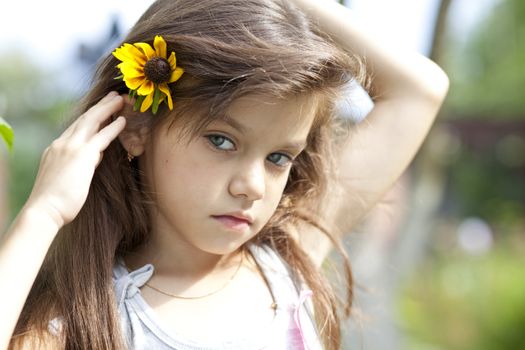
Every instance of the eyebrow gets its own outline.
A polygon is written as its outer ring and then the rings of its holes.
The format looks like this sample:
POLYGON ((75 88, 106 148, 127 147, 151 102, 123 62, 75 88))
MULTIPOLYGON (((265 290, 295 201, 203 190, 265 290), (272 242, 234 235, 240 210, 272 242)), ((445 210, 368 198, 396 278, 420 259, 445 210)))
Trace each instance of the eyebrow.
POLYGON ((247 133, 250 129, 243 125, 239 122, 234 119, 230 116, 226 114, 224 119, 220 119, 218 120, 222 121, 238 131, 242 133, 247 133))
MULTIPOLYGON (((219 121, 221 121, 227 124, 241 133, 246 133, 251 130, 251 129, 245 126, 227 114, 224 119, 219 119, 219 121)), ((290 150, 294 150, 298 152, 303 150, 307 145, 307 141, 300 141, 296 142, 291 142, 283 145, 282 148, 290 150)))

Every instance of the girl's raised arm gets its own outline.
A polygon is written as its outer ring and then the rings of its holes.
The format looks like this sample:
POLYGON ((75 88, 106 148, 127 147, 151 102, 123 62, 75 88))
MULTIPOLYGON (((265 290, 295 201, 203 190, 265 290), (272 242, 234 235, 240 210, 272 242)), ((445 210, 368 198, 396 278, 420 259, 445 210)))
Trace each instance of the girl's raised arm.
POLYGON ((102 153, 125 126, 125 118, 120 117, 105 127, 106 120, 123 107, 123 99, 115 93, 110 93, 80 117, 57 139, 44 151, 33 189, 26 203, 8 230, 1 237, 0 250, 0 349, 6 349, 27 297, 53 239, 61 227, 74 219, 85 202, 93 174, 102 158, 102 153))
MULTIPOLYGON (((433 62, 420 54, 403 50, 374 36, 372 29, 354 15, 351 10, 331 0, 292 0, 302 10, 326 33, 346 51, 357 54, 365 59, 368 71, 372 76, 371 89, 374 107, 365 120, 355 127, 343 145, 338 158, 341 191, 336 195, 329 193, 329 199, 323 202, 322 215, 335 232, 348 233, 371 207, 376 204, 406 169, 424 140, 439 110, 448 90, 449 82, 445 73, 433 62)), ((331 249, 331 244, 327 241, 322 244, 310 234, 302 240, 306 250, 311 252, 316 263, 320 264, 331 249)))

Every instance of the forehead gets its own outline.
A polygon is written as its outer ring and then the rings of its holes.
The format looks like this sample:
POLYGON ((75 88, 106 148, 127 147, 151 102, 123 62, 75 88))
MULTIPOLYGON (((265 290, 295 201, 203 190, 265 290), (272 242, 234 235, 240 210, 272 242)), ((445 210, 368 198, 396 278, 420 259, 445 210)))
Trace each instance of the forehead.
POLYGON ((318 106, 318 102, 315 96, 306 94, 291 97, 287 99, 279 99, 261 95, 252 95, 243 97, 233 102, 227 110, 225 118, 227 122, 235 128, 244 133, 255 131, 264 132, 264 130, 271 129, 275 132, 277 129, 285 133, 293 131, 298 133, 307 135, 315 118, 318 106))

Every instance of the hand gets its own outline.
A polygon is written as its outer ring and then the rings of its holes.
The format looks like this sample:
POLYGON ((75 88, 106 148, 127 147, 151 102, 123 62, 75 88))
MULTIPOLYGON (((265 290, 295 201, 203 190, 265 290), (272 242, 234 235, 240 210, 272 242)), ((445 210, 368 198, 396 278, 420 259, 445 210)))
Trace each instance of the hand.
POLYGON ((106 121, 109 117, 123 108, 123 98, 115 92, 111 92, 82 115, 44 150, 33 189, 25 206, 42 211, 53 219, 59 228, 73 220, 85 203, 94 172, 103 157, 103 152, 124 128, 127 120, 122 116, 109 123, 106 121))

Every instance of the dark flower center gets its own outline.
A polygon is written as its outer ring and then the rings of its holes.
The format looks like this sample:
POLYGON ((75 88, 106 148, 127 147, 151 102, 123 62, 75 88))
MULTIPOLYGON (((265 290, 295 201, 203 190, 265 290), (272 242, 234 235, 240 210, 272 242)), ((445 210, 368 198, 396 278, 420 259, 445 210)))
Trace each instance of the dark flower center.
POLYGON ((171 68, 169 62, 165 58, 159 57, 153 57, 147 61, 144 67, 144 73, 147 79, 151 81, 156 84, 160 84, 169 81, 171 74, 171 68))

